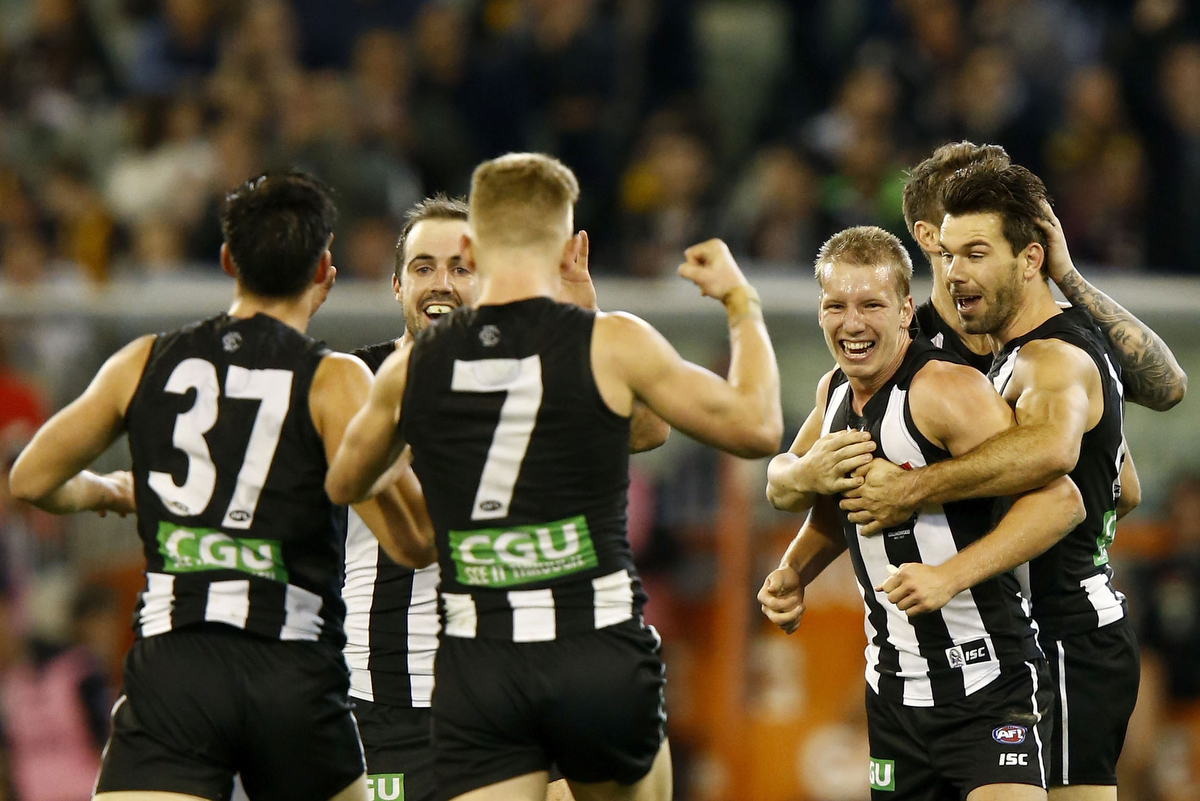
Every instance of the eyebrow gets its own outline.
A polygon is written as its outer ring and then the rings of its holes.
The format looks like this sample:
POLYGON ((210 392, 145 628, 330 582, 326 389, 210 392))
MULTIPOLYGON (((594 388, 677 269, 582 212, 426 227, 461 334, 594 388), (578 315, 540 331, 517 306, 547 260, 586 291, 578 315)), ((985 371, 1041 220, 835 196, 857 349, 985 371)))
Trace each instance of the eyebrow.
MULTIPOLYGON (((437 262, 437 259, 434 255, 426 253, 419 253, 408 260, 405 266, 408 267, 418 262, 427 261, 437 262)), ((461 261, 461 254, 457 253, 447 259, 450 264, 456 261, 461 261)))
MULTIPOLYGON (((987 240, 981 237, 977 237, 967 241, 960 246, 960 250, 967 250, 976 247, 991 248, 991 243, 987 240)), ((938 244, 942 251, 947 252, 951 250, 940 238, 938 244)))

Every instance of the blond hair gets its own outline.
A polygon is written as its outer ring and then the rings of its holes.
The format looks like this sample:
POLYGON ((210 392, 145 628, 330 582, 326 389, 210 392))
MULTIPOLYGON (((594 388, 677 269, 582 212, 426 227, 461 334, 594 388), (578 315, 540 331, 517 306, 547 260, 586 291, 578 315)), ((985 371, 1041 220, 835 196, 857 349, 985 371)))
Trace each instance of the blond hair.
POLYGON ((579 196, 578 180, 570 169, 553 157, 535 153, 511 153, 479 164, 473 172, 469 200, 469 221, 474 237, 490 244, 513 247, 552 243, 572 235, 568 216, 579 196))
POLYGON ((911 258, 898 237, 876 226, 858 226, 843 230, 834 235, 821 246, 814 264, 814 274, 818 283, 824 288, 824 271, 835 262, 854 266, 871 267, 887 266, 901 300, 909 295, 913 268, 911 258))

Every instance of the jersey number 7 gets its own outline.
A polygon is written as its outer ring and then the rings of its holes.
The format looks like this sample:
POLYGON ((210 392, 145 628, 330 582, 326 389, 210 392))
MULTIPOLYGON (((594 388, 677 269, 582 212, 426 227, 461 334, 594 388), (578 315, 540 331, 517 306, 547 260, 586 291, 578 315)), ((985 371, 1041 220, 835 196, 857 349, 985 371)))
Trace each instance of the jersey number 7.
POLYGON ((489 448, 472 509, 471 520, 499 519, 507 516, 522 462, 528 449, 543 395, 540 357, 536 355, 521 359, 455 360, 451 389, 456 392, 488 393, 502 391, 507 393, 500 411, 499 421, 489 448))
MULTIPOLYGON (((171 473, 149 471, 148 483, 166 507, 176 514, 187 517, 198 516, 205 511, 215 490, 216 470, 204 435, 216 424, 220 391, 215 366, 204 359, 190 358, 178 363, 165 385, 165 392, 182 395, 192 388, 196 390, 195 402, 189 410, 176 416, 172 444, 187 456, 188 468, 184 485, 177 485, 171 473)), ((276 369, 250 369, 230 364, 226 375, 225 394, 227 398, 260 400, 259 405, 235 488, 221 524, 223 528, 247 530, 251 527, 257 503, 271 465, 289 407, 293 372, 276 369)))

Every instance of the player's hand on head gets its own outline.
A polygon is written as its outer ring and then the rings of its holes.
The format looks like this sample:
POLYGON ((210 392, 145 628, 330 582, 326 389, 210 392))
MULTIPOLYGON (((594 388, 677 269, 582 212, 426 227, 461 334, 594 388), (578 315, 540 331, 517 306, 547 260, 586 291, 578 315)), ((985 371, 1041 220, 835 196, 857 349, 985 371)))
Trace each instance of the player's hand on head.
POLYGON ((857 486, 844 492, 839 507, 848 513, 849 521, 860 526, 859 535, 872 536, 889 527, 897 525, 911 517, 915 509, 906 502, 910 471, 905 470, 886 460, 875 458, 855 471, 855 475, 862 478, 862 482, 857 486))
POLYGON ((1049 277, 1057 283, 1074 269, 1061 223, 1048 202, 1042 200, 1041 207, 1046 219, 1038 220, 1038 224, 1046 238, 1047 245, 1046 252, 1046 270, 1049 277))
POLYGON ((136 512, 132 472, 123 470, 109 473, 101 477, 107 493, 102 502, 95 510, 103 517, 109 512, 114 512, 122 517, 136 512))
POLYGON ((857 471, 871 462, 876 445, 868 432, 852 429, 827 433, 816 441, 806 454, 793 464, 793 471, 804 474, 802 479, 798 476, 797 485, 806 486, 821 495, 833 495, 851 490, 861 485, 865 479, 857 471))
POLYGON ((932 566, 920 563, 904 563, 898 568, 889 567, 889 577, 874 590, 887 594, 887 600, 910 617, 943 608, 955 594, 954 589, 944 576, 938 566, 932 566))
POLYGON ((693 282, 701 289, 702 294, 723 301, 734 288, 748 284, 727 245, 721 239, 711 239, 688 248, 684 253, 685 261, 678 268, 679 275, 693 282))
POLYGON ((805 608, 804 601, 804 591, 796 571, 789 566, 783 566, 771 572, 766 578, 757 596, 763 613, 770 621, 789 634, 798 628, 805 608))

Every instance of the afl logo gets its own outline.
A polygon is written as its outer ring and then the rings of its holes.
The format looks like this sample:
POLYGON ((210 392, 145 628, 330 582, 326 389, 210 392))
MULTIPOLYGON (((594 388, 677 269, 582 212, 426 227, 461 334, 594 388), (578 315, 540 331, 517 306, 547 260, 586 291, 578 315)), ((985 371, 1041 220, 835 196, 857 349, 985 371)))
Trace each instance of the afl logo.
POLYGON ((250 513, 243 510, 230 511, 229 515, 230 519, 236 522, 243 522, 249 520, 251 516, 250 513))
POLYGON ((1002 744, 1011 745, 1018 745, 1024 742, 1027 731, 1026 727, 1018 725, 1006 725, 995 728, 992 734, 994 740, 1002 744))
POLYGON ((500 509, 502 505, 501 502, 494 500, 486 500, 479 503, 479 507, 481 510, 490 512, 500 509))
POLYGON ((485 347, 494 347, 500 342, 500 331, 497 326, 489 324, 482 327, 479 333, 479 337, 481 344, 485 347))
POLYGON ((231 353, 235 351, 239 348, 242 341, 242 337, 240 333, 236 332, 229 332, 222 337, 222 346, 225 351, 231 353))

